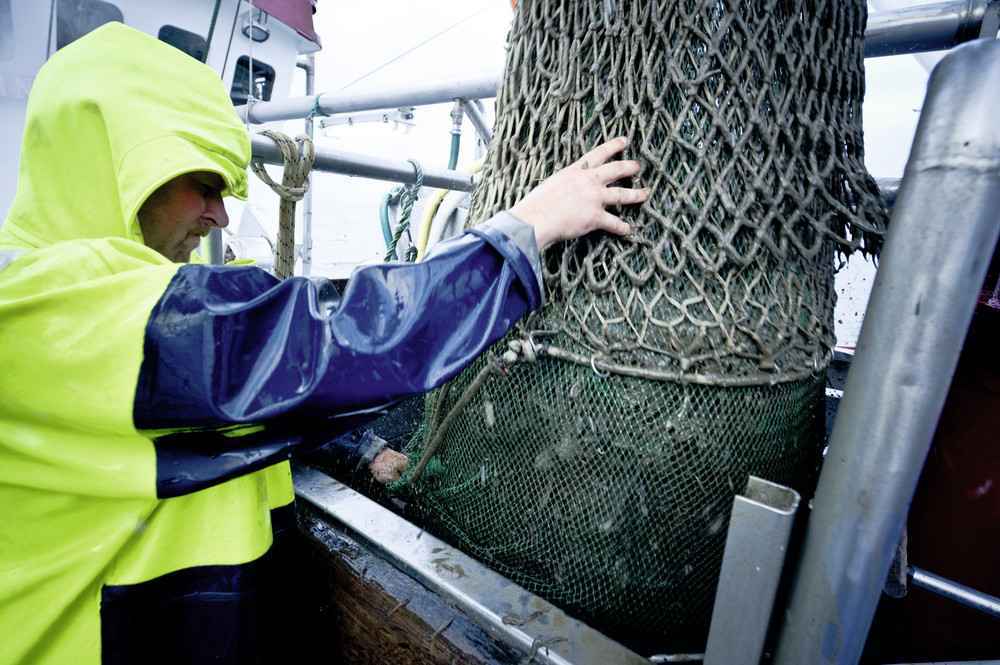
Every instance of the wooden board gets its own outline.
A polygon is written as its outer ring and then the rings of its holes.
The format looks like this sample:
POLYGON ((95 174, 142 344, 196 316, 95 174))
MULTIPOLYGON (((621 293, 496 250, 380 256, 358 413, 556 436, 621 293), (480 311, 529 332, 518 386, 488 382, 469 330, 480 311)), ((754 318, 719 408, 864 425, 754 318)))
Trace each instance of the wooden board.
POLYGON ((296 554, 297 596, 296 611, 299 636, 295 641, 296 662, 341 663, 347 665, 512 665, 531 662, 531 657, 501 642, 487 630, 471 621, 469 617, 415 580, 325 521, 322 515, 307 505, 299 505, 300 542, 296 554))

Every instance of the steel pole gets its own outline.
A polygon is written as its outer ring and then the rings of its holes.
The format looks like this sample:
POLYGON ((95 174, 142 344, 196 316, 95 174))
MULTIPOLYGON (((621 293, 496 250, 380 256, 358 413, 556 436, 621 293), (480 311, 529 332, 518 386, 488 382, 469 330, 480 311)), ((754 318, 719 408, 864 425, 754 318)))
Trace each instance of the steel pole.
MULTIPOLYGON (((452 102, 456 99, 492 98, 496 96, 499 83, 499 75, 491 75, 473 79, 449 80, 399 88, 363 93, 330 93, 263 102, 256 102, 251 106, 249 122, 260 123, 282 120, 303 118, 309 115, 325 115, 452 102)), ((246 120, 247 105, 235 107, 242 120, 246 120)))
POLYGON ((1000 123, 996 123, 996 110, 1000 105, 1000 41, 981 41, 961 47, 944 59, 931 75, 925 104, 892 218, 885 247, 814 500, 801 565, 788 608, 775 659, 777 665, 834 663, 852 665, 858 662, 950 384, 986 271, 1000 232, 1000 123))
POLYGON ((907 8, 890 12, 877 12, 870 14, 865 35, 865 57, 879 57, 950 49, 962 43, 984 36, 984 29, 993 24, 993 37, 997 36, 996 20, 1000 6, 995 0, 953 0, 907 8))
POLYGON ((460 102, 464 112, 470 119, 483 143, 488 146, 492 140, 492 131, 476 104, 470 100, 464 99, 460 102))
POLYGON ((978 591, 925 570, 915 567, 908 567, 908 578, 912 586, 923 589, 994 617, 1000 619, 1000 599, 978 591))
MULTIPOLYGON (((317 149, 313 170, 404 183, 412 183, 416 180, 413 167, 409 162, 390 160, 341 150, 317 149)), ((424 186, 461 191, 470 191, 474 188, 471 174, 444 169, 424 169, 424 186)), ((263 136, 253 135, 251 139, 253 157, 267 164, 283 165, 281 154, 274 142, 263 136)))
MULTIPOLYGON (((302 264, 302 275, 307 276, 311 275, 312 245, 312 236, 313 180, 311 172, 306 179, 307 190, 303 198, 302 218, 303 222, 303 236, 301 252, 302 264)), ((311 53, 305 56, 300 56, 297 62, 297 67, 303 69, 306 77, 305 81, 306 95, 311 97, 315 92, 315 55, 311 53)), ((313 114, 305 116, 305 135, 312 141, 315 135, 313 114)))

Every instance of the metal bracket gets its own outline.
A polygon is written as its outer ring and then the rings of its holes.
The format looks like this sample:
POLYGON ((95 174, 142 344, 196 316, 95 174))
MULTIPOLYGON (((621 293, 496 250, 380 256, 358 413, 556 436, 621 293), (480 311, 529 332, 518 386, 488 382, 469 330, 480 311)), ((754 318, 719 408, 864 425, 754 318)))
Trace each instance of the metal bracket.
POLYGON ((771 620, 772 610, 784 564, 789 539, 801 496, 792 489, 751 476, 743 495, 735 497, 726 543, 705 656, 705 665, 758 665, 771 620))
POLYGON ((344 125, 351 126, 366 123, 392 123, 405 126, 415 126, 415 107, 409 106, 387 111, 373 111, 344 115, 333 116, 319 120, 321 128, 325 128, 344 125))

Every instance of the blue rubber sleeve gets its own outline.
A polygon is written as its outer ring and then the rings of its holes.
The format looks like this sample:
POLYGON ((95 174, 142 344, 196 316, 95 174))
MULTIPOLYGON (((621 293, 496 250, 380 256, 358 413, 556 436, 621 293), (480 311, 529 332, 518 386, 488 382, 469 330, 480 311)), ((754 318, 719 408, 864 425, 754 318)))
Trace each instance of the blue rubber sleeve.
POLYGON ((208 427, 264 422, 291 414, 321 418, 367 411, 444 384, 498 339, 518 320, 541 303, 542 295, 537 270, 537 249, 500 230, 513 224, 509 216, 499 224, 486 224, 440 246, 421 263, 368 266, 355 272, 339 304, 329 301, 321 284, 300 276, 280 281, 259 268, 188 265, 180 269, 153 310, 146 327, 143 358, 133 410, 134 423, 141 429, 208 427))

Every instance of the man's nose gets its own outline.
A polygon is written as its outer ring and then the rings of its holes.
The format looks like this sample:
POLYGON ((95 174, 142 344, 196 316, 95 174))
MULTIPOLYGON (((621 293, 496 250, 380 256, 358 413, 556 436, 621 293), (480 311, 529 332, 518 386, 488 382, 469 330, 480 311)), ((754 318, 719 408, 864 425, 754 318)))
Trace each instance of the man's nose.
POLYGON ((228 226, 229 220, 228 215, 221 197, 213 197, 207 200, 206 205, 205 217, 211 221, 214 226, 221 228, 228 226))

